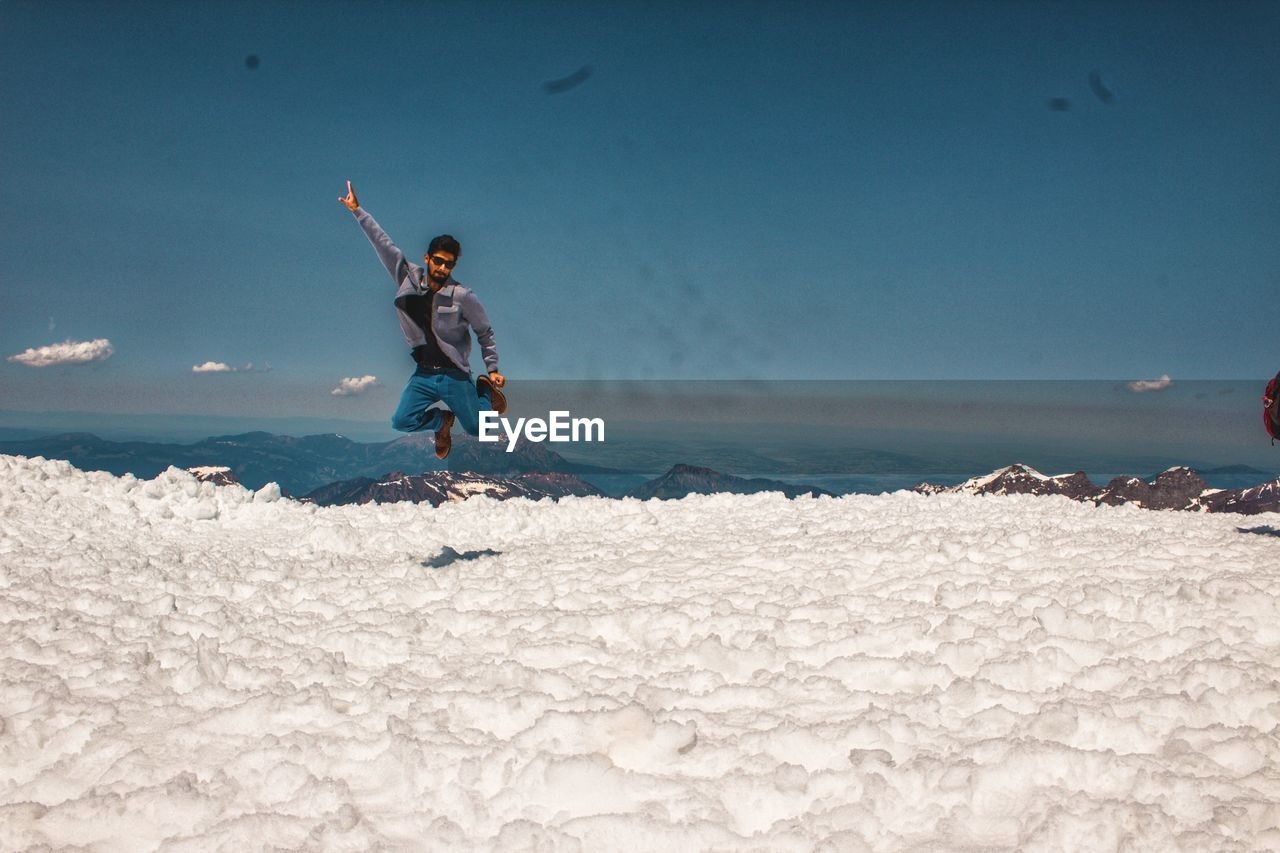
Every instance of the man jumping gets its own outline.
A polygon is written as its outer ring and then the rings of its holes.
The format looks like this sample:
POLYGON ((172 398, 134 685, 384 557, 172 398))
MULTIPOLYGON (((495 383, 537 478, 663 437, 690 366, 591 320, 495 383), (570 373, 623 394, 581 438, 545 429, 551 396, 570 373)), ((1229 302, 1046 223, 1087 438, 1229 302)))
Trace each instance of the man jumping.
POLYGON ((490 410, 503 414, 508 406, 500 389, 506 380, 498 370, 498 357, 493 330, 477 297, 450 276, 461 254, 460 243, 448 234, 433 238, 424 257, 426 268, 410 263, 367 211, 360 207, 349 180, 347 196, 338 198, 354 215, 398 288, 394 301, 404 335, 417 367, 405 388, 391 423, 394 429, 405 432, 435 430, 435 455, 444 460, 451 449, 451 428, 456 418, 467 433, 478 436, 480 411, 490 410), (469 361, 473 328, 488 372, 472 385, 469 361), (431 408, 441 402, 447 409, 431 408))

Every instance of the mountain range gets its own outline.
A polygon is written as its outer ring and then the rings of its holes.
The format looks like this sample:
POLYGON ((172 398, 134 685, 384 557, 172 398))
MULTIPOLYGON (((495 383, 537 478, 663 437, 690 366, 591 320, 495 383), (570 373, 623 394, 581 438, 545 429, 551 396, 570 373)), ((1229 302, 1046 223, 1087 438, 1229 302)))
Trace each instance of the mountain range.
MULTIPOLYGON (((604 494, 581 477, 629 473, 568 460, 541 444, 522 442, 509 454, 504 443, 484 444, 465 434, 456 435, 447 467, 434 457, 432 434, 409 434, 389 442, 363 444, 334 433, 297 437, 261 432, 210 437, 192 444, 108 441, 86 432, 0 442, 0 454, 66 459, 79 468, 151 478, 173 465, 220 483, 238 483, 254 490, 275 481, 285 494, 324 505, 405 500, 438 503, 484 493, 496 498, 523 497, 537 498, 604 494)), ((1097 504, 1133 504, 1147 508, 1252 514, 1280 510, 1280 479, 1245 488, 1212 489, 1198 472, 1186 467, 1173 467, 1151 478, 1116 477, 1103 486, 1094 485, 1083 471, 1049 477, 1020 462, 950 487, 920 482, 913 490, 924 493, 1019 494, 1057 495, 1097 504)), ((688 464, 676 464, 660 476, 634 486, 623 496, 641 498, 678 498, 693 493, 782 491, 786 496, 831 494, 819 488, 760 478, 747 479, 688 464)))
POLYGON ((82 470, 104 470, 118 476, 127 473, 148 480, 171 466, 186 468, 208 466, 229 468, 238 482, 253 490, 274 481, 288 494, 305 494, 330 483, 356 478, 379 478, 387 472, 449 470, 505 477, 536 471, 575 474, 617 474, 616 469, 572 462, 539 443, 519 442, 512 453, 505 452, 506 442, 482 444, 472 437, 455 431, 452 452, 445 465, 433 455, 433 433, 412 433, 386 443, 360 443, 334 433, 297 437, 260 432, 210 437, 192 444, 108 441, 90 433, 67 433, 33 439, 0 442, 0 454, 65 459, 82 470))
POLYGON ((926 494, 959 493, 982 495, 1030 494, 1035 495, 1060 495, 1077 501, 1110 505, 1130 504, 1149 509, 1251 514, 1280 511, 1280 478, 1248 488, 1210 489, 1199 473, 1187 467, 1173 467, 1148 480, 1136 477, 1115 477, 1104 486, 1095 485, 1082 471, 1049 477, 1024 464, 1017 463, 949 487, 926 483, 917 484, 912 490, 926 494))
MULTIPOLYGON (((521 497, 534 499, 574 496, 605 496, 603 492, 572 474, 557 472, 526 472, 508 478, 467 472, 434 471, 411 475, 396 470, 376 478, 359 477, 323 486, 297 499, 323 506, 407 501, 438 506, 444 502, 463 500, 475 495, 483 495, 500 500, 521 497)), ((628 492, 624 497, 674 499, 690 494, 780 492, 790 497, 806 494, 834 496, 827 492, 812 486, 798 486, 762 478, 746 479, 688 465, 677 465, 663 475, 628 492)), ((221 485, 236 484, 235 475, 226 467, 204 466, 187 469, 199 479, 221 485)))

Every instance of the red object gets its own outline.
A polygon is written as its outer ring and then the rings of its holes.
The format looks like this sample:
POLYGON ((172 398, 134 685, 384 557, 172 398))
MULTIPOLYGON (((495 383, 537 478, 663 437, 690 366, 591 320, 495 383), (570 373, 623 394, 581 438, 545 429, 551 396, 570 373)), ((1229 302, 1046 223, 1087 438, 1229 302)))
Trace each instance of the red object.
POLYGON ((1263 399, 1264 405, 1263 418, 1265 426, 1274 443, 1275 439, 1280 438, 1280 372, 1267 384, 1263 399))

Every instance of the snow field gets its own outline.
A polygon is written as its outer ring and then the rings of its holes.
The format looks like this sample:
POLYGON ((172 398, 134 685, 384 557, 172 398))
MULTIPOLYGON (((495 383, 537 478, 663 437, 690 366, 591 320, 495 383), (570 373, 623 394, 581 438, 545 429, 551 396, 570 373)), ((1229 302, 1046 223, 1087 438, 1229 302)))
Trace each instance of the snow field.
POLYGON ((787 501, 778 495, 698 496, 672 502, 581 499, 317 508, 280 499, 278 490, 212 486, 174 468, 152 481, 78 471, 65 462, 0 456, 0 849, 74 845, 96 850, 320 849, 545 850, 1248 850, 1280 848, 1280 536, 1256 518, 1085 506, 1064 498, 889 495, 787 501), (447 546, 465 556, 440 569, 423 566, 447 546))

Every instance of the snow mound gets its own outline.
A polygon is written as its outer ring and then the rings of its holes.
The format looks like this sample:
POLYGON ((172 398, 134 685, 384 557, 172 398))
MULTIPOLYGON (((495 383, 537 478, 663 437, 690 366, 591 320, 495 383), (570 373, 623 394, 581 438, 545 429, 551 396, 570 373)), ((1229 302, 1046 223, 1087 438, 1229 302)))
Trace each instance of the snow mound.
POLYGON ((1023 496, 891 495, 787 500, 776 494, 696 496, 669 502, 585 498, 318 507, 170 470, 151 481, 79 471, 64 462, 0 456, 0 850, 74 846, 106 850, 308 849, 527 850, 1275 849, 1280 843, 1280 607, 1280 539, 1233 516, 1159 513, 1023 496), (477 555, 430 567, 444 550, 477 555))

